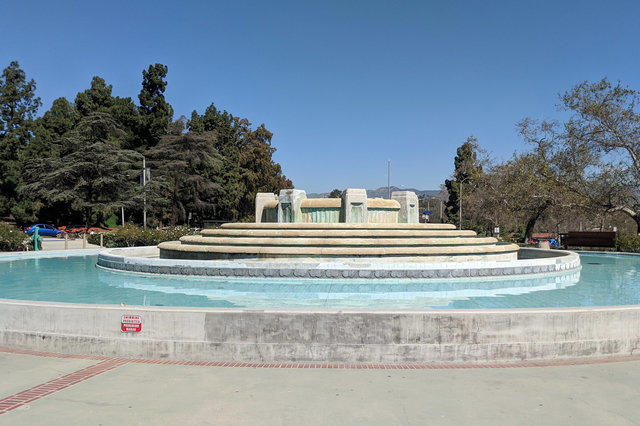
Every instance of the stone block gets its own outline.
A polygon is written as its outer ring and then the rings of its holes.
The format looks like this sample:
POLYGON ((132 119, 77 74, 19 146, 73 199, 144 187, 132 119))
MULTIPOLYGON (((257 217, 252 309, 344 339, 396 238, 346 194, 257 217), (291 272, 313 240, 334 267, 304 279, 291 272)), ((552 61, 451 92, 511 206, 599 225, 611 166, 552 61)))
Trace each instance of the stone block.
POLYGON ((256 223, 263 222, 263 214, 265 211, 265 207, 272 208, 273 204, 277 203, 278 199, 274 193, 257 193, 255 201, 255 219, 256 223))
POLYGON ((290 189, 280 190, 278 198, 278 222, 283 223, 302 223, 302 216, 301 207, 302 201, 306 199, 306 192, 303 190, 290 189))
POLYGON ((392 199, 397 201, 400 205, 400 209, 398 217, 398 223, 419 223, 419 208, 417 195, 411 191, 394 191, 391 195, 392 199))
POLYGON ((361 189, 347 188, 343 194, 343 204, 345 222, 350 223, 368 223, 367 198, 366 189, 361 189))

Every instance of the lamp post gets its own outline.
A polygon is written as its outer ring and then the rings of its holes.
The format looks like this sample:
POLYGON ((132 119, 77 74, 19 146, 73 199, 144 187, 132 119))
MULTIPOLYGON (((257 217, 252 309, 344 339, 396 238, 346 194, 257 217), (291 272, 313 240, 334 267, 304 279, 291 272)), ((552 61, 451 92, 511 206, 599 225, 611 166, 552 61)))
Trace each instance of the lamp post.
MULTIPOLYGON (((150 173, 148 173, 146 166, 146 160, 145 155, 139 154, 142 158, 141 182, 142 189, 143 195, 143 228, 147 228, 147 219, 146 198, 146 186, 150 178, 150 173)), ((124 213, 123 215, 123 221, 124 219, 124 213)))
MULTIPOLYGON (((432 211, 433 213, 429 215, 432 216, 429 220, 430 222, 434 222, 437 215, 442 223, 443 211, 443 200, 438 196, 434 196, 426 195, 420 199, 422 204, 421 209, 425 209, 424 203, 426 200, 426 211, 432 211), (432 198, 436 203, 439 202, 440 204, 440 209, 439 216, 434 213, 430 206, 432 198)), ((433 209, 437 211, 437 203, 433 209)))
POLYGON ((144 156, 142 156, 143 165, 142 168, 142 174, 143 196, 143 228, 146 229, 147 225, 147 221, 146 198, 146 189, 147 179, 146 164, 146 160, 144 156))
MULTIPOLYGON (((141 179, 140 185, 141 184, 143 195, 143 227, 146 228, 147 217, 146 206, 146 185, 150 179, 150 174, 147 173, 146 164, 146 160, 143 154, 135 153, 142 157, 142 168, 140 177, 141 179)), ((121 206, 121 218, 122 224, 124 227, 125 217, 124 210, 124 206, 121 206)))
POLYGON ((390 184, 390 159, 388 159, 388 199, 391 199, 390 184))

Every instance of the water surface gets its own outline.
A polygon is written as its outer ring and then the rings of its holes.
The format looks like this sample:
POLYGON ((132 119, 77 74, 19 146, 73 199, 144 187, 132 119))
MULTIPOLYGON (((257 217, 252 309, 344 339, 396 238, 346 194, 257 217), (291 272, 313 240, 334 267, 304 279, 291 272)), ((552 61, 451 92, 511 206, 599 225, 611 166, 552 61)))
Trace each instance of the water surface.
POLYGON ((524 308, 624 305, 640 304, 640 256, 581 253, 582 271, 562 274, 524 278, 457 280, 376 281, 283 279, 277 280, 212 278, 208 277, 165 277, 110 271, 96 267, 97 256, 79 256, 4 260, 0 258, 0 298, 45 301, 119 305, 123 302, 129 305, 245 308, 385 308, 408 309, 434 308, 443 309, 524 308))

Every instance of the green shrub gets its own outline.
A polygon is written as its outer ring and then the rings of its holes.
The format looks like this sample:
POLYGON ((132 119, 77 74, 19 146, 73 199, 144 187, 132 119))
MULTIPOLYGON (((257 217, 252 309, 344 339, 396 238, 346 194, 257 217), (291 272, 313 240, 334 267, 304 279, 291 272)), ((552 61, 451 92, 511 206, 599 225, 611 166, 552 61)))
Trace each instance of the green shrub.
POLYGON ((640 252, 640 235, 632 234, 618 234, 616 238, 616 250, 623 252, 640 252))
POLYGON ((526 236, 526 228, 523 226, 517 226, 513 231, 513 237, 516 241, 520 240, 524 240, 526 236))
POLYGON ((104 221, 104 227, 111 229, 111 228, 115 228, 119 225, 120 219, 117 215, 113 214, 111 216, 104 221))
POLYGON ((0 251, 21 251, 25 250, 29 240, 28 236, 18 228, 4 223, 0 223, 0 251))
POLYGON ((100 244, 100 235, 103 235, 103 245, 108 248, 117 247, 153 246, 165 241, 174 241, 185 235, 191 235, 197 232, 185 228, 179 227, 167 229, 144 229, 131 224, 126 224, 115 232, 106 232, 93 234, 88 236, 88 242, 96 245, 100 244))

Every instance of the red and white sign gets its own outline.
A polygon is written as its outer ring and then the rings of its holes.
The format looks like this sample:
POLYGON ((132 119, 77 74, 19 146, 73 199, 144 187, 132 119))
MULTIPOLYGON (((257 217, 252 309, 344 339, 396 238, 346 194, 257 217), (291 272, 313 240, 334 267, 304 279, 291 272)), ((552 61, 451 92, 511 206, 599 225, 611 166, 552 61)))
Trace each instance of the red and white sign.
POLYGON ((121 320, 121 332, 140 332, 142 328, 142 321, 140 315, 122 315, 121 320))

